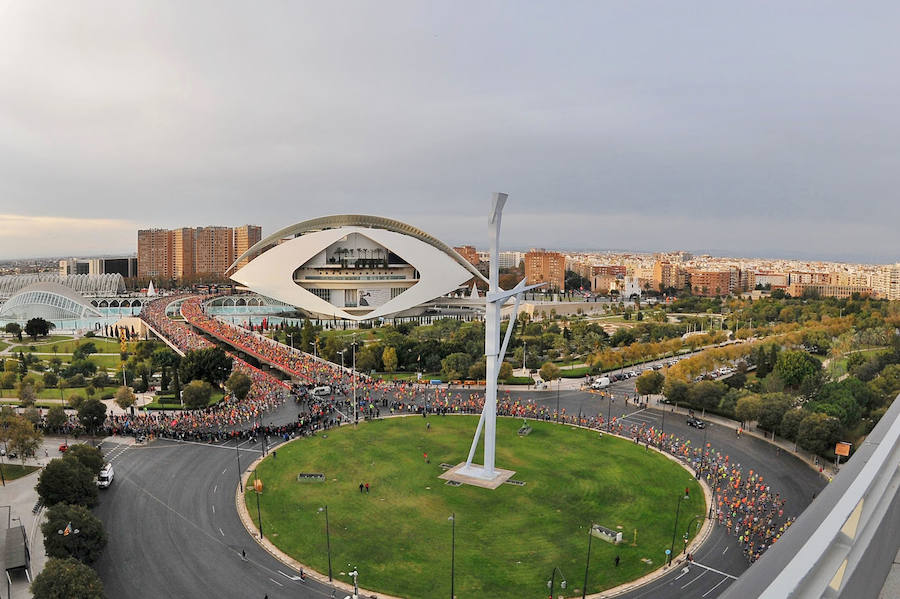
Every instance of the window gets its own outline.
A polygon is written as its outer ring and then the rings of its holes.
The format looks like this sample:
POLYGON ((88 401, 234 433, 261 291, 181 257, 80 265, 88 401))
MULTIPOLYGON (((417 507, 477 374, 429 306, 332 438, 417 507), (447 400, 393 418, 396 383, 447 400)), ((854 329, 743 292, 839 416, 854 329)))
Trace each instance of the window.
POLYGON ((325 289, 313 288, 308 290, 315 295, 328 302, 332 301, 331 300, 331 289, 325 289))

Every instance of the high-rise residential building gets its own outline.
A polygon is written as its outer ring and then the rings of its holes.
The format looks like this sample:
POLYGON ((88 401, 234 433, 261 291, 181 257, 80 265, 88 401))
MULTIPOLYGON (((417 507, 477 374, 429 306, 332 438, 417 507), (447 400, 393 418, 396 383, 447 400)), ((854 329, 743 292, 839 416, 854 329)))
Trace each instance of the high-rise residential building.
POLYGON ((194 228, 180 228, 171 231, 173 252, 173 277, 183 279, 193 277, 195 273, 194 247, 195 243, 194 228))
POLYGON ((591 267, 591 276, 600 275, 625 276, 627 273, 627 267, 624 265, 596 265, 591 267))
POLYGON ((172 230, 152 229, 138 231, 138 242, 137 275, 142 278, 177 279, 188 279, 200 275, 224 277, 227 270, 235 260, 238 250, 242 253, 261 239, 261 227, 253 225, 246 225, 235 228, 220 226, 212 226, 195 228, 185 227, 172 230))
MULTIPOLYGON (((261 234, 262 230, 260 226, 252 225, 244 225, 234 228, 234 256, 236 260, 239 257, 251 247, 260 241, 262 237, 261 234)), ((240 269, 249 262, 249 259, 244 259, 235 266, 240 269)))
POLYGON ((233 229, 229 227, 217 226, 207 226, 194 229, 194 275, 223 275, 228 268, 234 261, 234 244, 233 229))
POLYGON ((652 283, 656 290, 669 289, 683 289, 686 284, 686 277, 685 272, 679 265, 666 261, 656 261, 653 268, 652 283))
POLYGON ((881 267, 876 273, 873 278, 873 290, 877 296, 882 299, 895 300, 900 300, 900 263, 881 267))
POLYGON ((542 289, 546 291, 563 291, 565 287, 566 258, 563 254, 556 252, 551 252, 541 249, 533 249, 525 254, 525 273, 528 284, 547 283, 542 289))
POLYGON ((143 278, 153 278, 170 279, 174 277, 173 270, 173 260, 172 237, 170 230, 160 229, 138 230, 138 277, 143 278))
POLYGON ((690 283, 693 294, 708 297, 712 297, 729 295, 734 289, 735 278, 731 270, 715 271, 693 270, 689 271, 690 283))
POLYGON ((802 297, 809 293, 814 294, 815 297, 832 297, 842 299, 846 299, 850 298, 855 294, 862 296, 867 296, 872 294, 872 288, 867 286, 855 285, 837 285, 813 283, 792 283, 787 287, 787 292, 793 297, 802 297))
POLYGON ((518 269, 523 257, 523 253, 515 251, 503 251, 499 253, 499 269, 518 269))
POLYGON ((471 264, 477 267, 481 261, 478 252, 474 246, 468 245, 452 248, 471 264))

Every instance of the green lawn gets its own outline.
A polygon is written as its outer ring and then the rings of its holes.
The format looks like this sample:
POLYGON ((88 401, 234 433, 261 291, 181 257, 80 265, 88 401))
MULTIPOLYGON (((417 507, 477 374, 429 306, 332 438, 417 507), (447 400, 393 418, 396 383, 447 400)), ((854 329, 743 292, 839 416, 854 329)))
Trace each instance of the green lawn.
POLYGON ((586 366, 582 367, 567 369, 560 369, 560 376, 563 378, 582 378, 586 376, 590 371, 590 367, 586 366))
MULTIPOLYGON (((165 395, 157 395, 154 401, 141 407, 141 409, 160 410, 170 410, 181 409, 181 405, 180 402, 176 402, 174 394, 169 394, 165 395)), ((224 398, 224 394, 222 391, 214 389, 210 398, 209 405, 214 405, 224 398)))
MULTIPOLYGON (((12 351, 48 353, 73 353, 78 345, 82 345, 89 342, 94 344, 98 353, 119 353, 121 348, 119 341, 102 338, 82 338, 78 340, 74 340, 70 337, 64 337, 57 339, 51 337, 49 341, 40 339, 35 343, 27 343, 14 347, 12 351), (56 351, 54 352, 54 346, 56 347, 56 351)), ((129 351, 134 351, 136 342, 127 342, 126 345, 129 351)))
MULTIPOLYGON (((33 466, 25 466, 18 464, 3 463, 0 467, 2 467, 3 475, 6 481, 14 480, 25 476, 39 469, 39 467, 33 466)), ((3 459, 6 460, 5 456, 3 459)))
MULTIPOLYGON (((417 373, 401 372, 390 373, 382 372, 374 374, 374 378, 389 381, 397 380, 408 381, 417 381, 417 373)), ((421 379, 423 381, 428 381, 434 379, 440 379, 441 377, 440 373, 423 373, 421 379)))
MULTIPOLYGON (((260 499, 264 534, 284 551, 323 573, 327 572, 325 521, 318 507, 328 504, 334 576, 349 583, 347 563, 358 567, 361 587, 410 598, 432 598, 449 593, 450 513, 456 514, 456 592, 461 596, 517 598, 546 595, 546 582, 556 565, 569 577, 567 596, 580 595, 589 522, 621 530, 626 541, 616 547, 594 538, 588 591, 593 593, 636 578, 661 566, 671 541, 676 505, 686 486, 690 488, 691 500, 682 503, 677 529, 682 535, 693 517, 706 511, 701 489, 690 474, 663 456, 624 440, 554 423, 534 422, 531 435, 518 437, 518 419, 498 419, 497 466, 516 470, 514 479, 527 482, 526 486, 503 485, 494 491, 469 486, 451 487, 438 477, 442 462, 454 464, 464 461, 478 417, 430 417, 431 430, 427 433, 422 417, 399 418, 360 424, 357 430, 347 427, 289 444, 261 463, 257 472, 265 487, 260 499), (298 482, 297 473, 325 473, 326 482, 298 482), (359 493, 360 482, 371 484, 371 494, 359 493), (619 568, 612 567, 616 554, 622 558, 619 568), (631 546, 637 528, 637 546, 631 546)), ((245 502, 256 523, 256 497, 248 484, 245 502)))
MULTIPOLYGON (((60 399, 60 390, 56 387, 44 389, 37 394, 37 399, 60 399)), ((76 394, 82 397, 87 397, 86 391, 86 387, 68 388, 62 389, 62 396, 66 401, 71 396, 76 394)), ((118 390, 119 386, 111 386, 109 387, 97 388, 93 398, 100 399, 104 393, 114 393, 118 390)))
POLYGON ((6 342, 2 341, 0 341, 0 351, 4 350, 5 348, 9 347, 10 344, 6 342))

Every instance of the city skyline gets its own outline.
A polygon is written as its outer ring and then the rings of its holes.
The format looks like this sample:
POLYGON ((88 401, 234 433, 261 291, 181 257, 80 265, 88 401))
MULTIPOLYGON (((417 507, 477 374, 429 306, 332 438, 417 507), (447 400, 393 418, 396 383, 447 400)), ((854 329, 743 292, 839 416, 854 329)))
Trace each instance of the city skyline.
POLYGON ((892 27, 900 8, 884 1, 847 11, 839 4, 705 6, 702 14, 663 2, 610 5, 435 4, 399 3, 382 6, 289 5, 261 13, 227 2, 211 10, 179 3, 132 6, 100 2, 71 6, 37 2, 9 6, 0 25, 0 104, 4 113, 0 150, 0 258, 128 251, 138 228, 209 222, 257 222, 271 232, 287 222, 340 213, 380 214, 412 224, 452 244, 479 243, 484 200, 494 191, 507 191, 517 208, 506 224, 506 247, 684 249, 743 255, 778 255, 886 263, 899 259, 892 225, 900 216, 895 194, 899 83, 893 75, 899 54, 892 27))

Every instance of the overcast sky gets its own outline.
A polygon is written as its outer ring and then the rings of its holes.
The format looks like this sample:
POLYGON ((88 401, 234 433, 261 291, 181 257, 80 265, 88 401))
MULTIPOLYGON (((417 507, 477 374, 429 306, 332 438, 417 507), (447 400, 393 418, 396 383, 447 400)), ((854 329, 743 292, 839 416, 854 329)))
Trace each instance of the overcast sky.
POLYGON ((0 4, 0 259, 36 255, 79 255, 135 251, 137 227, 258 223, 268 232, 297 221, 335 213, 377 214, 405 220, 449 242, 485 246, 490 192, 508 191, 503 246, 713 251, 735 255, 777 255, 885 262, 900 261, 900 149, 900 2, 881 2, 545 2, 426 1, 108 2, 19 0, 0 4))

